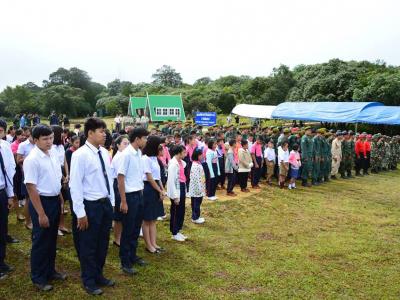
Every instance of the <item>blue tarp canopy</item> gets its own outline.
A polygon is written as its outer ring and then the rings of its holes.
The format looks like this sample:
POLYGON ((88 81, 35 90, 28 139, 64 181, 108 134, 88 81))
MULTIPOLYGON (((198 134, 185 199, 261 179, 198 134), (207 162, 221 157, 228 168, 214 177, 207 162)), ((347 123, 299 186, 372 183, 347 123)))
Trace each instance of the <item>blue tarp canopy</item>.
POLYGON ((366 108, 361 111, 358 117, 358 122, 376 124, 396 125, 400 125, 400 106, 371 106, 366 108))
POLYGON ((272 113, 272 118, 281 119, 308 121, 330 122, 333 123, 337 122, 342 123, 354 123, 359 122, 358 119, 359 114, 366 108, 378 106, 383 106, 383 104, 379 102, 285 102, 278 105, 272 113))

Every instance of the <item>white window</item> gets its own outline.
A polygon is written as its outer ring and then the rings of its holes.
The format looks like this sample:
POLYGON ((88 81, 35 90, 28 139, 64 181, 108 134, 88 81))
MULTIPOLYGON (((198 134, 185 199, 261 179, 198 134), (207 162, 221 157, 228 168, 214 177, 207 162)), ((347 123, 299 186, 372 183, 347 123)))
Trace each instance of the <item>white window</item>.
POLYGON ((168 114, 168 109, 167 108, 163 108, 162 110, 162 114, 163 116, 167 116, 168 114))
POLYGON ((175 108, 175 115, 178 116, 180 115, 180 109, 179 108, 175 108))
POLYGON ((156 115, 159 116, 160 116, 162 112, 161 108, 156 108, 156 115))
POLYGON ((174 112, 175 112, 174 108, 170 108, 169 111, 169 116, 174 116, 174 112))

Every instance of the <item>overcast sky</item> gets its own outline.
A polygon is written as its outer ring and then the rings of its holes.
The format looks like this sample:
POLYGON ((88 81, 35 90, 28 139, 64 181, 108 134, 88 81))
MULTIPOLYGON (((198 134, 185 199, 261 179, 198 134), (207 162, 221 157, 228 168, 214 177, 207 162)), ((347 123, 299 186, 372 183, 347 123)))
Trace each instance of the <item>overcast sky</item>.
POLYGON ((309 64, 325 62, 332 58, 347 60, 383 60, 392 65, 400 65, 400 1, 381 0, 377 1, 335 0, 288 0, 284 1, 252 0, 235 1, 209 0, 196 1, 190 0, 148 0, 144 1, 124 0, 70 0, 66 1, 48 0, 28 1, 0 0, 0 90, 8 85, 13 86, 31 81, 41 85, 42 80, 59 67, 77 67, 88 72, 94 81, 104 84, 117 78, 134 82, 150 82, 154 71, 164 64, 170 65, 180 72, 185 82, 192 83, 197 79, 206 76, 214 79, 224 75, 236 75, 265 76, 271 74, 272 68, 284 64, 294 67, 299 64, 309 64))

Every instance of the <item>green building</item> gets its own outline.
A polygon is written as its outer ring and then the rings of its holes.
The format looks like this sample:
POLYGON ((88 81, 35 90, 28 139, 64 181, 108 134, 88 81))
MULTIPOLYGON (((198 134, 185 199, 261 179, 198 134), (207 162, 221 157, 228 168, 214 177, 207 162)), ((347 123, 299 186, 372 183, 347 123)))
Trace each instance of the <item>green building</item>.
POLYGON ((128 114, 135 118, 140 117, 144 114, 149 117, 151 122, 174 121, 185 121, 186 119, 181 95, 148 95, 145 97, 130 97, 129 105, 128 110, 128 114))

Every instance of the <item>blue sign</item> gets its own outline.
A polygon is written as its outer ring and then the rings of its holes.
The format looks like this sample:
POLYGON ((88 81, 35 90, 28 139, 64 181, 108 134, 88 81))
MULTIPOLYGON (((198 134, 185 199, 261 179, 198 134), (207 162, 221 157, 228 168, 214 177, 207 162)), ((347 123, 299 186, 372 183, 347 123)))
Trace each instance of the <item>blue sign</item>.
POLYGON ((195 119, 195 123, 198 125, 207 126, 211 126, 215 125, 217 120, 217 116, 216 112, 197 112, 196 115, 195 119))

